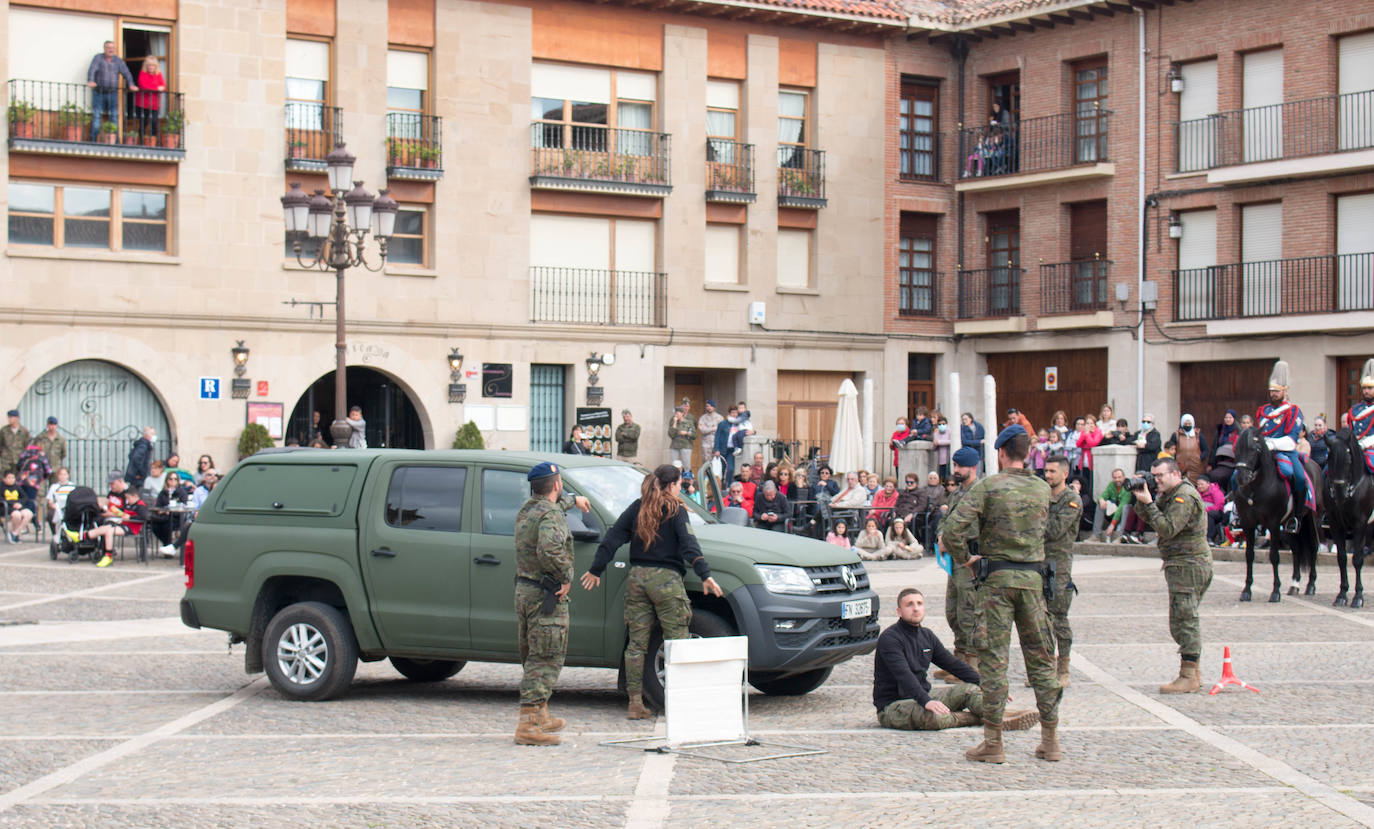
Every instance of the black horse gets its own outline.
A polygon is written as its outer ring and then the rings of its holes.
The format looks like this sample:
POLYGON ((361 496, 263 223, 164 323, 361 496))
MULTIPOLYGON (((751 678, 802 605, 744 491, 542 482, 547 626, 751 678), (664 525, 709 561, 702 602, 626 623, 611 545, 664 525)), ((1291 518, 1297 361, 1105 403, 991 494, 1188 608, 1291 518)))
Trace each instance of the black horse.
POLYGON ((1323 436, 1329 449, 1328 462, 1329 476, 1326 481, 1327 519, 1336 548, 1341 577, 1340 590, 1332 605, 1341 607, 1347 604, 1348 577, 1347 572, 1347 552, 1351 552, 1355 573, 1355 592, 1348 604, 1353 608, 1363 607, 1362 569, 1371 531, 1369 520, 1374 513, 1374 477, 1367 472, 1363 451, 1348 428, 1323 436))
POLYGON ((1303 462, 1314 489, 1315 513, 1293 499, 1278 470, 1277 461, 1258 431, 1253 427, 1240 431, 1235 448, 1236 460, 1235 487, 1232 496, 1240 523, 1246 537, 1246 581, 1239 600, 1250 601, 1253 580, 1254 548, 1257 526, 1266 528, 1270 536, 1269 557, 1274 576, 1270 602, 1280 602, 1279 548, 1283 525, 1290 517, 1296 520, 1297 528, 1291 537, 1289 546, 1293 553, 1293 575, 1289 595, 1298 595, 1302 568, 1308 567, 1309 576, 1305 591, 1307 595, 1315 594, 1318 529, 1322 515, 1323 478, 1320 468, 1308 458, 1303 462))

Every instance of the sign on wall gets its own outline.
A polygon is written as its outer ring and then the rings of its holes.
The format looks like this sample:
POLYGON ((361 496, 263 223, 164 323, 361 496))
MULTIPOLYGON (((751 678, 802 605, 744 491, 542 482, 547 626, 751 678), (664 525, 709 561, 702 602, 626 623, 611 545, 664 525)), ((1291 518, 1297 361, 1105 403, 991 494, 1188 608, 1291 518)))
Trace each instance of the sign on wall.
POLYGON ((513 364, 495 364, 483 363, 482 370, 482 396, 488 398, 511 398, 513 394, 513 364))
POLYGON ((583 433, 591 439, 591 448, 594 455, 602 457, 611 457, 612 443, 611 408, 576 408, 576 424, 583 428, 583 433))
POLYGON ((284 407, 283 403, 259 402, 248 402, 246 406, 246 424, 256 423, 265 427, 271 437, 275 440, 283 439, 283 425, 284 407))
POLYGON ((215 377, 200 377, 198 381, 199 385, 199 397, 203 400, 216 400, 220 399, 221 378, 215 377))
POLYGON ((1044 387, 1045 391, 1058 391, 1058 375, 1057 366, 1046 366, 1044 376, 1044 387))

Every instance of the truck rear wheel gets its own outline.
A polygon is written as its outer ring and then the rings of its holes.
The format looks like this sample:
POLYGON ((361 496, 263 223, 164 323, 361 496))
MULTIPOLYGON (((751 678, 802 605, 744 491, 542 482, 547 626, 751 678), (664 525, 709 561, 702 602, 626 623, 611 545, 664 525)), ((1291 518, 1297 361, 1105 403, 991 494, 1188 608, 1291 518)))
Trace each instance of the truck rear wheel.
MULTIPOLYGON (((651 633, 645 658, 642 695, 646 705, 658 711, 664 710, 665 649, 661 630, 656 624, 651 633)), ((731 624, 715 613, 693 607, 689 628, 689 638, 734 636, 738 633, 731 624)))
POLYGON ((807 694, 815 690, 825 683, 831 675, 833 667, 826 667, 781 677, 750 673, 749 682, 755 688, 766 695, 798 696, 807 694))
POLYGON ((390 657, 390 662, 396 670, 409 680, 416 682, 433 682, 445 680, 455 675, 465 666, 466 661, 414 659, 398 657, 390 657))
POLYGON ((302 602, 287 606, 278 612, 268 624, 263 641, 263 664, 269 680, 280 693, 291 699, 316 701, 331 699, 344 693, 350 685, 357 667, 358 647, 348 617, 337 608, 320 602, 302 602))

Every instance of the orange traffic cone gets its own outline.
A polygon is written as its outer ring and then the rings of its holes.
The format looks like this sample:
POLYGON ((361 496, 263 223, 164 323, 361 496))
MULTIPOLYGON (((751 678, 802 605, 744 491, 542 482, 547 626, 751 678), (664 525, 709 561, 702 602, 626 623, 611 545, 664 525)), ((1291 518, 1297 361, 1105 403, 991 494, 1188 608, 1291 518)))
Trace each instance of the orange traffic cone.
POLYGON ((1237 678, 1233 671, 1231 654, 1229 646, 1225 646, 1224 652, 1222 679, 1210 690, 1209 695, 1217 695, 1225 686, 1236 686, 1247 689, 1259 694, 1259 690, 1237 678))

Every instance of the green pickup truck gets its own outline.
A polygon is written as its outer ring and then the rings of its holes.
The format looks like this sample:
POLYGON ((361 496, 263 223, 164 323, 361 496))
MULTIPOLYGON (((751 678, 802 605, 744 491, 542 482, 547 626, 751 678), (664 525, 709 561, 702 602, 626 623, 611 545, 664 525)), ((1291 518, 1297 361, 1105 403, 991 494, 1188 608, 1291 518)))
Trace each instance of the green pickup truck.
MULTIPOLYGON (((389 658, 400 673, 415 681, 446 680, 470 661, 519 662, 513 598, 515 514, 528 496, 527 469, 546 459, 561 464, 567 493, 589 498, 591 512, 569 511, 578 574, 587 570, 603 532, 639 494, 644 471, 622 462, 575 456, 496 451, 304 450, 262 452, 239 463, 216 487, 195 518, 185 550, 186 591, 180 603, 181 619, 189 627, 225 630, 233 642, 246 642, 246 672, 264 671, 283 696, 307 700, 332 699, 348 690, 358 662, 389 658)), ((825 683, 835 665, 876 647, 879 605, 862 564, 851 551, 801 537, 737 526, 742 510, 721 510, 726 523, 690 502, 691 520, 724 598, 707 597, 690 571, 686 583, 693 604, 692 633, 701 636, 748 635, 750 683, 767 694, 805 694, 825 683)), ((626 639, 623 608, 628 552, 622 548, 607 571, 603 590, 572 590, 568 666, 619 668, 626 639)), ((662 644, 656 630, 646 657, 644 697, 656 705, 662 701, 662 644)))

